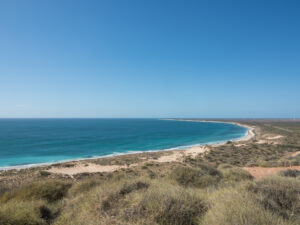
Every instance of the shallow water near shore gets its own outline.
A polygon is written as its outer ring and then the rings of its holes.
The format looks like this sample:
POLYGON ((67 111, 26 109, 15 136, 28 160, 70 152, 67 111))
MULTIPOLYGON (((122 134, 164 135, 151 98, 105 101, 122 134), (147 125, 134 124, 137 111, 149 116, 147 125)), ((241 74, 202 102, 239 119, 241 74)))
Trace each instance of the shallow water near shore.
POLYGON ((201 145, 226 141, 241 138, 247 134, 247 128, 227 123, 203 122, 192 122, 169 120, 147 119, 0 119, 0 168, 9 167, 58 162, 68 160, 72 160, 122 154, 128 153, 176 149, 183 149, 193 145, 201 145))

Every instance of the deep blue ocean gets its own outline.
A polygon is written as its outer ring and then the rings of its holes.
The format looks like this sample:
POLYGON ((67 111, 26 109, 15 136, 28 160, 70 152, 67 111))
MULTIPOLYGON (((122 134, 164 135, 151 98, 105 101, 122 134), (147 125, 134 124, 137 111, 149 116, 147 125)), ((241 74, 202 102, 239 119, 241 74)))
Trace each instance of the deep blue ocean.
POLYGON ((193 145, 200 145, 219 142, 236 139, 242 137, 247 133, 247 129, 233 124, 202 122, 196 122, 176 121, 152 119, 0 119, 0 167, 6 167, 55 162, 76 159, 97 157, 143 151, 147 151, 173 149, 183 149, 193 145))

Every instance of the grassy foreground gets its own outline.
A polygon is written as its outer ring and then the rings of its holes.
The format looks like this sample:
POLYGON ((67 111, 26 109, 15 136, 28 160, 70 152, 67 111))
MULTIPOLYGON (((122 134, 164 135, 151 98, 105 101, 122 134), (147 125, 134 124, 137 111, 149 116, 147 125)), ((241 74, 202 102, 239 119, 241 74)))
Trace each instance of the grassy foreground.
MULTIPOLYGON (((112 172, 103 173, 79 174, 73 177, 69 176, 49 173, 43 168, 33 168, 17 171, 13 170, 0 173, 0 225, 45 225, 49 224, 62 225, 68 224, 81 225, 112 224, 179 225, 290 225, 300 224, 300 172, 296 170, 287 170, 259 179, 254 179, 243 167, 259 166, 268 167, 300 165, 300 156, 289 156, 300 149, 300 123, 283 121, 241 121, 256 126, 256 138, 240 145, 231 142, 214 148, 209 153, 201 154, 194 158, 186 157, 183 161, 166 163, 148 162, 139 166, 125 168, 112 172), (270 134, 284 137, 279 139, 265 139, 270 134)), ((117 164, 128 164, 137 162, 137 157, 125 156, 113 161, 117 164)), ((108 164, 112 162, 105 159, 96 162, 108 164)))

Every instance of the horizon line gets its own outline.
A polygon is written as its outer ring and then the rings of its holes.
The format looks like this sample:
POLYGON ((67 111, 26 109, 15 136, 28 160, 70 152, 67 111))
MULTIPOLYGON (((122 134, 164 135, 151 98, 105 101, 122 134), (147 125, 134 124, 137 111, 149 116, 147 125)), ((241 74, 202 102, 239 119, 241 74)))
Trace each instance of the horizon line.
POLYGON ((300 118, 296 117, 295 118, 285 117, 0 117, 0 119, 228 119, 244 119, 248 120, 253 119, 268 119, 295 120, 300 120, 300 118))

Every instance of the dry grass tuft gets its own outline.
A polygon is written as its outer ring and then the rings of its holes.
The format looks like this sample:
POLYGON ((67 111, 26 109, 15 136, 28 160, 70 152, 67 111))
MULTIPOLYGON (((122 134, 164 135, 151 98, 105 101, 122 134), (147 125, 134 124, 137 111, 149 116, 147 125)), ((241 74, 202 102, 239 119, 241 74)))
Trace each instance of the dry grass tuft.
POLYGON ((268 177, 262 180, 259 180, 255 182, 249 183, 247 189, 251 192, 256 194, 256 198, 261 204, 265 208, 273 212, 277 213, 287 219, 291 219, 300 223, 300 180, 293 178, 282 177, 276 176, 268 177))
POLYGON ((21 187, 4 193, 0 198, 0 202, 5 202, 3 203, 13 200, 19 201, 26 200, 38 200, 43 199, 48 201, 49 202, 53 202, 62 199, 67 194, 68 190, 71 186, 71 184, 70 183, 57 180, 52 180, 45 182, 46 181, 37 182, 27 185, 21 187))
POLYGON ((187 187, 193 187, 204 188, 210 186, 216 186, 219 182, 221 180, 222 176, 220 172, 216 170, 211 170, 211 173, 203 169, 199 168, 190 167, 184 166, 178 166, 180 167, 176 167, 172 172, 171 171, 170 178, 176 181, 181 185, 187 187))
POLYGON ((230 188, 220 190, 213 194, 210 200, 211 204, 210 208, 200 225, 232 225, 234 224, 240 225, 285 225, 289 224, 281 218, 270 212, 264 209, 258 204, 253 201, 254 197, 246 192, 236 189, 230 188))
POLYGON ((222 182, 225 184, 235 184, 238 182, 248 180, 253 180, 253 178, 251 174, 245 170, 241 168, 236 167, 234 168, 224 169, 222 170, 223 178, 222 182))
POLYGON ((185 189, 181 187, 175 186, 168 184, 160 184, 157 186, 155 186, 144 195, 140 204, 142 211, 147 217, 152 218, 157 224, 166 225, 191 225, 198 224, 201 217, 207 210, 206 204, 199 196, 196 192, 190 189, 185 189))

